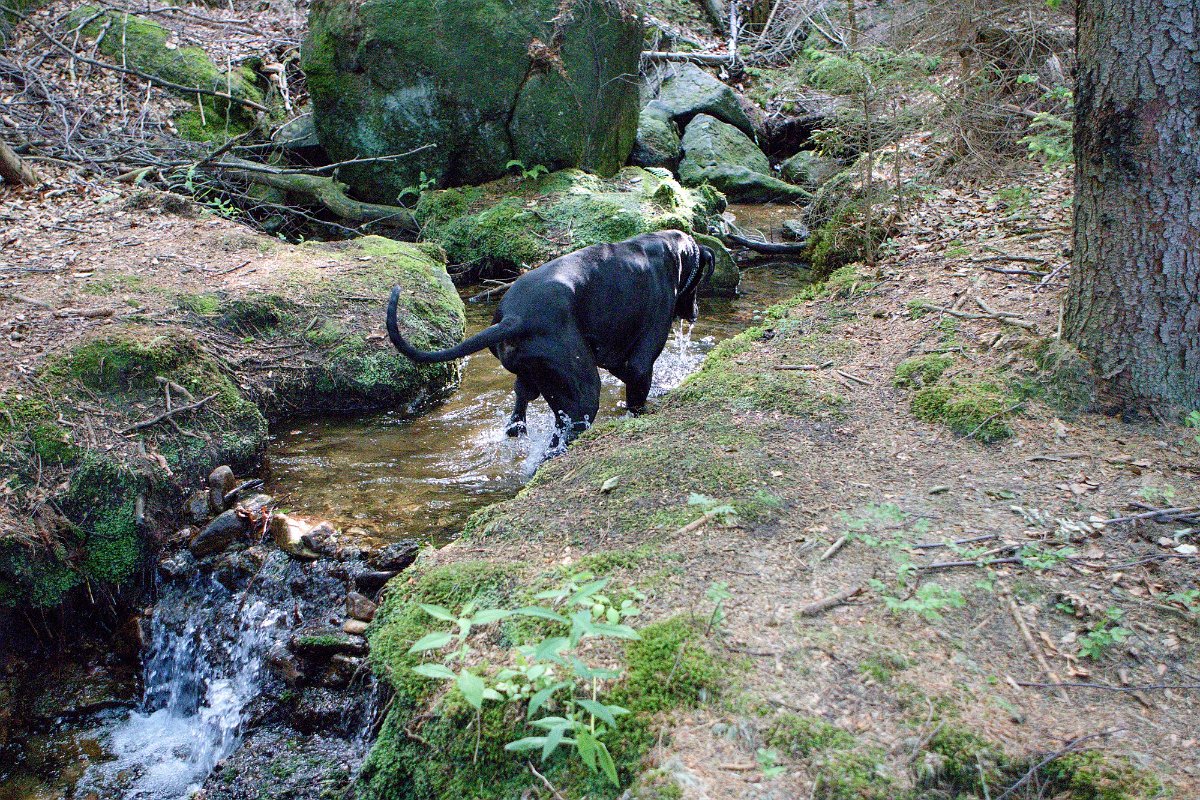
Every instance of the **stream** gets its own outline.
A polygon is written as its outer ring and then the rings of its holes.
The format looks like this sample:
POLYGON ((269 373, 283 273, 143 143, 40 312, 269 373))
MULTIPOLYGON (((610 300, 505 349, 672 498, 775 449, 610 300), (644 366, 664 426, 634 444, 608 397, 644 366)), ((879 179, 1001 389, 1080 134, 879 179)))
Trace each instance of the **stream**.
MULTIPOLYGON (((274 549, 233 554, 213 571, 199 570, 186 550, 163 562, 157 603, 144 640, 141 700, 128 710, 111 710, 83 721, 61 721, 42 747, 63 748, 47 772, 0 769, 0 800, 40 800, 44 798, 179 800, 192 796, 228 756, 251 747, 246 730, 271 717, 273 699, 280 696, 279 678, 271 678, 266 662, 315 625, 329 625, 349 586, 370 569, 361 561, 300 563, 274 549)), ((284 508, 383 540, 415 539, 428 544, 447 543, 474 510, 514 495, 545 458, 554 422, 543 400, 529 406, 529 435, 513 440, 503 434, 511 402, 513 378, 486 350, 465 360, 460 387, 435 408, 414 417, 398 411, 330 418, 294 419, 276 433, 264 462, 265 489, 284 508)), ((737 298, 702 298, 700 319, 689 331, 679 326, 656 364, 652 398, 681 383, 716 343, 754 324, 768 306, 794 294, 808 274, 793 264, 761 264, 744 269, 737 298)), ((341 689, 352 699, 342 705, 335 693, 324 702, 332 717, 322 725, 339 730, 343 762, 351 771, 369 744, 360 734, 374 694, 358 667, 341 689)), ((769 207, 732 208, 744 230, 755 221, 768 230, 792 209, 769 207)), ((623 384, 605 373, 600 419, 623 414, 623 384)), ((494 303, 467 305, 468 335, 489 325, 494 303)))

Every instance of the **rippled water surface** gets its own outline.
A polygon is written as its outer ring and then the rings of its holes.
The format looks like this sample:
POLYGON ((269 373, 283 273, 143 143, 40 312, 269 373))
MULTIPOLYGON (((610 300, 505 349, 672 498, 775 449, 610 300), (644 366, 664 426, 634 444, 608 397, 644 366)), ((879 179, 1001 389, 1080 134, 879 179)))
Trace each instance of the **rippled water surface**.
MULTIPOLYGON (((357 526, 386 538, 414 537, 435 541, 448 540, 476 508, 513 495, 543 460, 552 431, 552 417, 541 399, 530 405, 528 438, 507 439, 503 427, 511 410, 513 378, 486 349, 466 359, 460 387, 442 404, 416 417, 397 412, 295 421, 278 431, 268 454, 268 489, 285 506, 347 526, 357 526)), ((741 294, 736 299, 701 299, 701 317, 687 336, 677 328, 656 365, 652 397, 676 385, 693 370, 716 342, 742 331, 766 307, 797 292, 800 284, 796 266, 759 266, 743 271, 741 294)), ((603 371, 604 383, 600 419, 623 414, 624 385, 603 371)), ((469 335, 489 325, 494 303, 467 305, 469 335)))

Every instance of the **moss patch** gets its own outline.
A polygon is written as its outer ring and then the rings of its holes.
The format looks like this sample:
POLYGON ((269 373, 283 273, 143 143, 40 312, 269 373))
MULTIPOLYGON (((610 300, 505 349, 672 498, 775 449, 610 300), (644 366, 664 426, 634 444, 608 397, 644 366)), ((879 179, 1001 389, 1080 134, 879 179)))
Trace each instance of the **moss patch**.
POLYGON ((922 356, 918 356, 907 359, 899 364, 896 368, 892 384, 899 388, 918 388, 936 383, 942 375, 953 363, 953 357, 945 354, 931 353, 922 356))
POLYGON ((853 735, 818 718, 792 713, 785 713, 776 718, 764 737, 768 745, 794 757, 807 757, 829 750, 840 750, 853 747, 856 741, 853 735))
POLYGON ((508 273, 533 266, 588 245, 618 241, 646 232, 667 229, 691 231, 694 224, 715 212, 721 200, 711 192, 688 191, 678 184, 666 170, 630 167, 607 180, 576 170, 566 170, 530 179, 512 177, 477 187, 427 192, 421 198, 414 211, 426 239, 443 245, 451 263, 478 266, 488 273, 508 273))
POLYGON ((923 388, 914 395, 911 405, 914 415, 925 422, 941 422, 960 435, 974 437, 985 443, 995 442, 1012 436, 1012 430, 1005 418, 1015 411, 1016 398, 997 384, 988 382, 970 383, 951 382, 923 388))

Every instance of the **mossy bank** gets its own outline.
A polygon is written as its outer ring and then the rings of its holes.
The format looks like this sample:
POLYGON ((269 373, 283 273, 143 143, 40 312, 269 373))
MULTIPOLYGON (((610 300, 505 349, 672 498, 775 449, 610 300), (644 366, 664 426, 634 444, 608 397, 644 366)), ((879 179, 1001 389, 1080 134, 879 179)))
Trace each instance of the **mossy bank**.
POLYGON ((156 287, 130 276, 97 277, 83 291, 104 301, 120 291, 126 308, 134 309, 51 352, 25 383, 0 393, 0 464, 5 483, 4 532, 0 539, 0 605, 53 608, 78 592, 93 598, 116 597, 140 584, 141 566, 176 522, 181 496, 217 463, 252 468, 265 446, 269 420, 297 410, 347 411, 380 408, 419 408, 457 385, 456 364, 418 366, 394 352, 381 333, 384 298, 392 284, 403 286, 401 322, 420 346, 439 347, 462 339, 464 325, 463 308, 437 249, 368 236, 352 242, 292 246, 262 237, 242 235, 235 242, 254 265, 252 281, 234 277, 211 290, 188 292, 156 287))

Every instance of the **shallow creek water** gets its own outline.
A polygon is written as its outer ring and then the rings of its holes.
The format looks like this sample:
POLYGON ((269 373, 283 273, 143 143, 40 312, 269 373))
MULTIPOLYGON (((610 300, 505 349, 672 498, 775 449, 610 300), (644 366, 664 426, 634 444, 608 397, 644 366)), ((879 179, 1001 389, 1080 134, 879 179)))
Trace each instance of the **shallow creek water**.
MULTIPOLYGON (((438 543, 449 540, 473 510, 513 495, 543 461, 554 424, 548 408, 541 399, 530 405, 528 436, 513 440, 503 433, 511 409, 513 378, 487 350, 466 359, 460 386, 441 404, 417 416, 398 411, 343 417, 294 420, 278 432, 266 458, 267 490, 285 507, 315 518, 326 518, 343 527, 357 526, 386 539, 412 537, 438 543)), ((796 293, 799 274, 795 266, 755 266, 744 271, 739 297, 701 299, 701 316, 689 334, 678 326, 655 366, 652 398, 676 386, 693 371, 713 344, 746 329, 767 306, 796 293)), ((600 420, 624 414, 624 385, 604 371, 600 420)), ((489 325, 494 303, 467 305, 469 335, 489 325)))
MULTIPOLYGON (((235 589, 206 574, 162 585, 143 656, 144 695, 132 709, 116 709, 72 723, 65 719, 26 745, 20 763, 0 767, 0 800, 46 800, 54 798, 181 800, 194 794, 215 765, 242 745, 244 723, 265 679, 266 652, 291 635, 291 617, 320 618, 345 590, 336 564, 303 569, 278 551, 270 555, 249 584, 235 589)), ((466 360, 460 386, 444 402, 416 416, 399 411, 347 417, 294 420, 276 434, 265 468, 269 492, 294 512, 368 530, 383 538, 416 538, 435 543, 447 540, 476 508, 513 495, 544 459, 552 430, 552 417, 542 400, 530 406, 529 436, 510 441, 502 431, 512 403, 512 378, 486 350, 466 360)), ((701 300, 701 318, 690 332, 677 331, 656 364, 653 397, 673 387, 694 370, 712 345, 751 326, 767 307, 797 292, 808 273, 794 264, 745 268, 738 298, 701 300)), ((752 206, 729 209, 742 229, 774 229, 793 209, 752 206)), ((623 414, 623 385, 605 374, 601 419, 623 414)), ((495 304, 468 305, 469 334, 488 325, 495 304)), ((367 742, 357 740, 350 749, 363 752, 367 742)))

